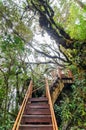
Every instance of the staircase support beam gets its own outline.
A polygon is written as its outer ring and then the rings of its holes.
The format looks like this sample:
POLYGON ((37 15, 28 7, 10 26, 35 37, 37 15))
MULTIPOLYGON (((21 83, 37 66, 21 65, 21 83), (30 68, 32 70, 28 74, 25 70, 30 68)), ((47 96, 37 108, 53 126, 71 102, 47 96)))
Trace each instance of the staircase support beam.
POLYGON ((64 87, 64 83, 61 81, 59 81, 59 82, 55 88, 55 89, 51 94, 51 98, 53 106, 58 97, 64 87))

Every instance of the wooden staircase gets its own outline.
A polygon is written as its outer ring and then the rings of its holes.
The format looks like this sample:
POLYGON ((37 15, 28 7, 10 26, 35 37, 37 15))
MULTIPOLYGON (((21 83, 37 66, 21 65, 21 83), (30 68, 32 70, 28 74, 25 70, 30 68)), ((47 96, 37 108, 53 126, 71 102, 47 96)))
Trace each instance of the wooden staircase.
POLYGON ((58 129, 55 117, 53 108, 52 104, 49 90, 48 82, 46 79, 46 93, 45 97, 32 98, 32 81, 31 81, 28 89, 23 102, 18 115, 12 130, 58 130, 58 129))
POLYGON ((58 67, 58 72, 57 74, 54 70, 53 78, 53 82, 51 83, 50 90, 51 100, 52 98, 52 105, 53 103, 53 106, 56 101, 58 97, 62 91, 64 87, 68 86, 69 88, 74 82, 74 80, 72 72, 71 72, 69 69, 67 74, 63 73, 65 72, 63 71, 59 68, 58 67))

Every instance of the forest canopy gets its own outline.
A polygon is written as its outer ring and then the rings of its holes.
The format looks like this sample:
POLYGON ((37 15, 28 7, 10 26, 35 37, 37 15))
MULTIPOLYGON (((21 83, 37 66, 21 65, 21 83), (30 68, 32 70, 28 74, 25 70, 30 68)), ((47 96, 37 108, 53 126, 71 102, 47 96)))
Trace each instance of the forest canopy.
POLYGON ((8 130, 12 128, 13 124, 18 112, 28 86, 31 79, 35 82, 35 87, 39 86, 43 86, 44 77, 52 77, 51 72, 59 67, 66 69, 70 69, 74 76, 75 82, 72 87, 72 91, 67 97, 67 91, 62 93, 62 97, 60 105, 57 101, 54 107, 56 113, 57 121, 59 116, 61 120, 59 127, 60 130, 64 130, 63 129, 65 125, 65 130, 73 130, 77 129, 78 130, 86 130, 86 121, 85 123, 86 117, 86 1, 84 0, 25 0, 0 0, 0 121, 1 119, 0 126, 0 130, 8 130), (41 78, 43 82, 40 81, 38 82, 41 78), (71 115, 73 111, 74 116, 71 115), (67 106, 66 104, 70 104, 67 106))

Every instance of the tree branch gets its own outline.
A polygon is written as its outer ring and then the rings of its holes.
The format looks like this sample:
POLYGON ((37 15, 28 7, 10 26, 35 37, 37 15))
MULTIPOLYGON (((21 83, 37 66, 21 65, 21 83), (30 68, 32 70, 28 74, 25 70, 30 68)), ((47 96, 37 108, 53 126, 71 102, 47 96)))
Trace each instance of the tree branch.
POLYGON ((26 65, 30 65, 33 64, 34 66, 34 64, 38 65, 43 64, 57 64, 59 66, 64 67, 64 65, 57 62, 51 61, 46 61, 44 62, 26 62, 26 65))
POLYGON ((56 56, 51 56, 51 55, 39 50, 34 47, 29 43, 30 46, 37 52, 49 58, 53 59, 57 59, 57 58, 64 62, 68 62, 66 60, 60 57, 56 56))

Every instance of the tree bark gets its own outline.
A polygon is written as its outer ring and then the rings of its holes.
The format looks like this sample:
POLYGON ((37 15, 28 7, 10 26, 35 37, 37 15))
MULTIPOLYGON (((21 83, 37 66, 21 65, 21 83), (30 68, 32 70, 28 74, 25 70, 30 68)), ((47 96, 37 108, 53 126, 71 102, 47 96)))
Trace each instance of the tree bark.
POLYGON ((50 6, 48 1, 46 1, 42 0, 43 1, 38 0, 36 3, 34 0, 30 0, 28 3, 28 0, 27 0, 28 6, 28 8, 29 10, 31 5, 33 7, 35 11, 39 13, 39 23, 41 27, 45 29, 48 33, 52 37, 56 40, 57 44, 64 46, 66 48, 73 48, 73 44, 75 40, 71 39, 71 36, 70 38, 69 34, 66 33, 64 29, 56 24, 53 18, 54 14, 54 12, 52 8, 50 6))

